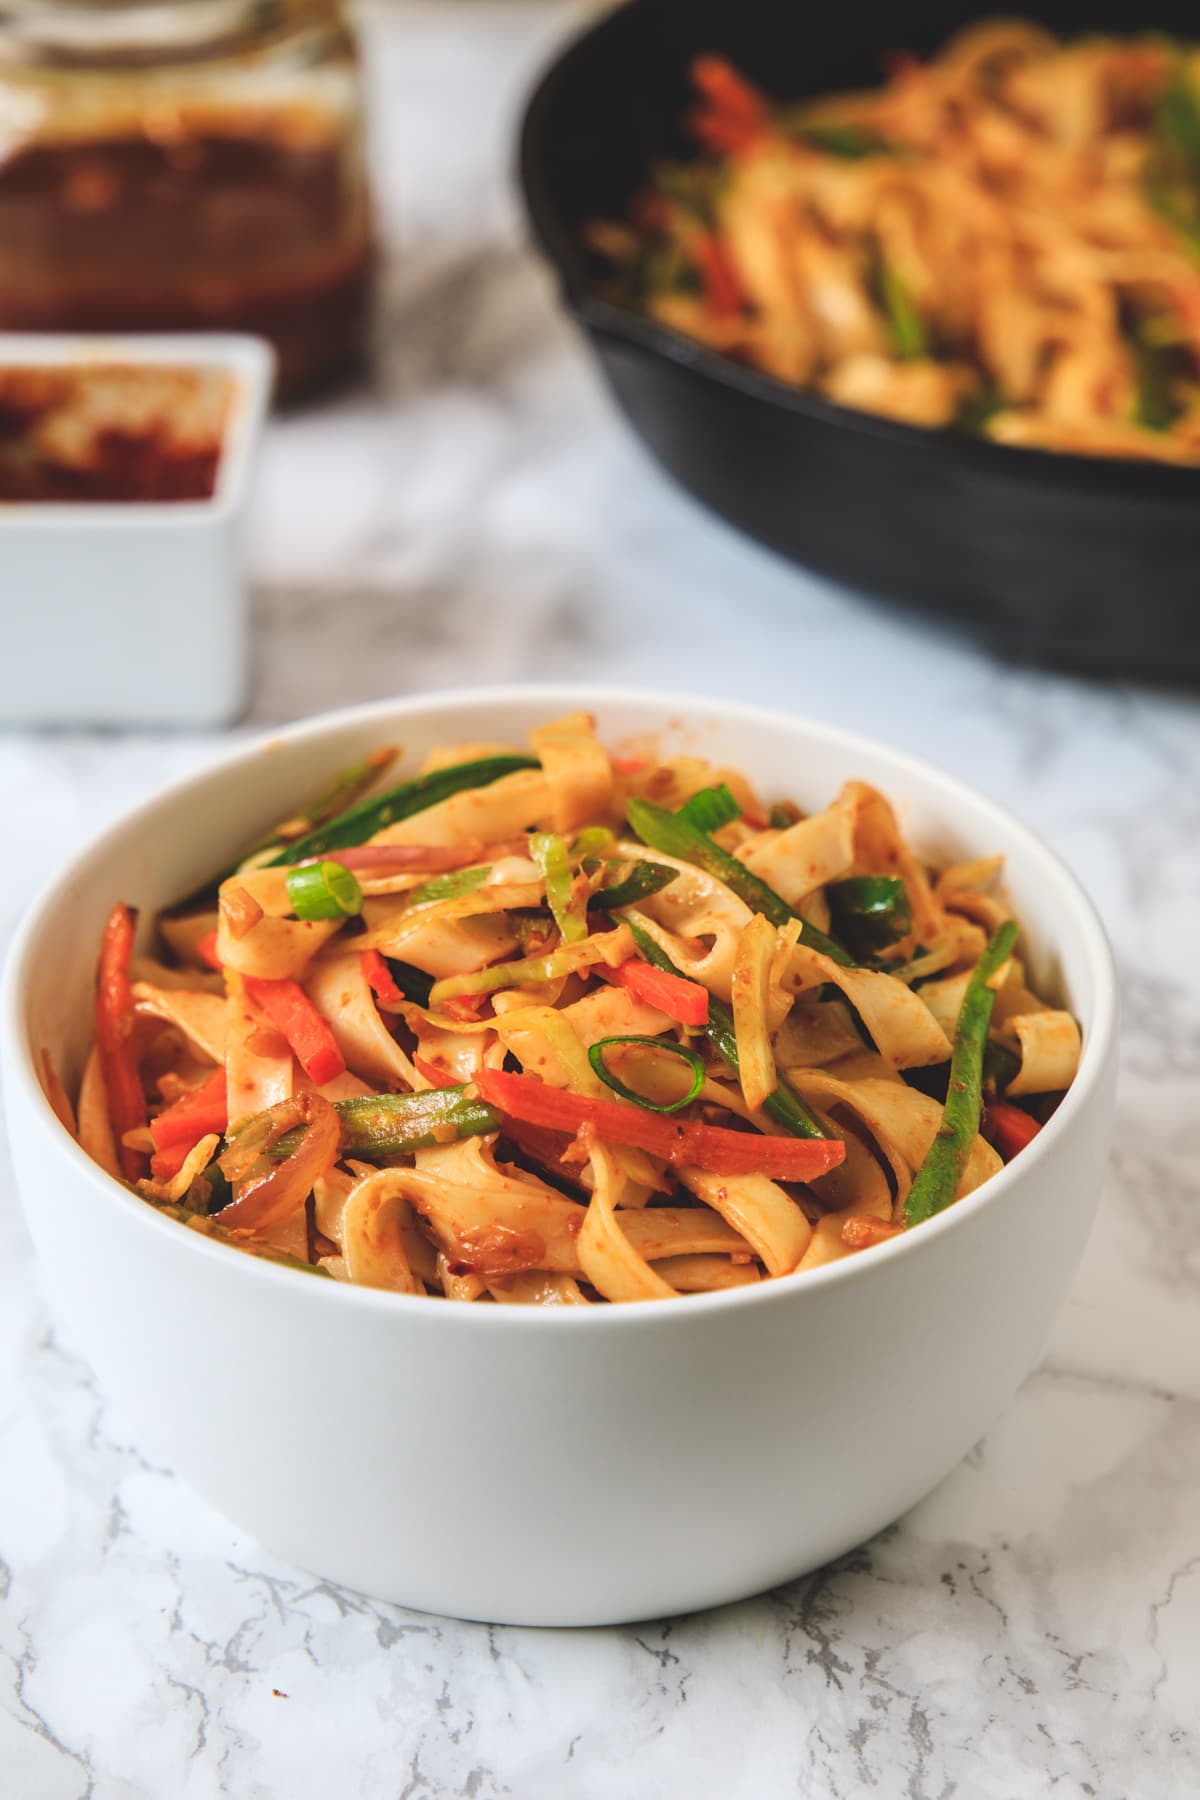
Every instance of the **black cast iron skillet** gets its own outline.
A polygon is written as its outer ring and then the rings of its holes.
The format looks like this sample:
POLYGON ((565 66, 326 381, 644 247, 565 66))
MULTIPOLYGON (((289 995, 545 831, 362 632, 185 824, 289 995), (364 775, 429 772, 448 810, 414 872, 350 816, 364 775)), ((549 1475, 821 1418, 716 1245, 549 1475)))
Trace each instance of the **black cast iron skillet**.
POLYGON ((1087 31, 1197 33, 1190 0, 1155 0, 1150 17, 1110 0, 1040 0, 1004 7, 921 0, 883 14, 868 0, 634 0, 577 39, 546 74, 527 108, 520 162, 526 202, 540 244, 559 274, 567 304, 587 331, 622 409, 660 461, 700 499, 763 542, 819 572, 966 627, 1007 652, 1104 670, 1191 679, 1200 676, 1200 470, 1014 449, 898 424, 845 408, 762 375, 596 295, 597 272, 580 233, 589 217, 620 218, 655 158, 689 153, 680 125, 691 98, 686 67, 697 52, 721 52, 767 90, 787 100, 879 83, 884 53, 900 47, 927 55, 970 19, 1017 12, 1067 36, 1087 31))

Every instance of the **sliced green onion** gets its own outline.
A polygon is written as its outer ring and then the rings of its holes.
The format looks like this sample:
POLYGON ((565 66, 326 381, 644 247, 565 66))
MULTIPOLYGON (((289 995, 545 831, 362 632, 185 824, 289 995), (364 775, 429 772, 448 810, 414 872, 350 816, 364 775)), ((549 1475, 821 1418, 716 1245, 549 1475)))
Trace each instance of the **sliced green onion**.
POLYGON ((286 889, 293 912, 298 919, 308 921, 341 919, 360 914, 363 904, 362 890, 354 873, 339 862, 329 860, 297 867, 288 871, 286 878, 286 889))
POLYGON ((741 808, 726 783, 698 790, 678 809, 677 816, 684 818, 699 830, 710 834, 741 817, 741 808))
POLYGON ((926 328, 909 288, 897 271, 885 260, 879 269, 879 290, 887 320, 893 351, 900 360, 913 360, 927 356, 929 348, 926 328))
POLYGON ((564 838, 556 833, 534 832, 529 839, 530 855, 544 876, 547 903, 565 944, 579 943, 588 933, 586 903, 582 891, 577 891, 570 855, 564 838))
POLYGON ((436 876, 410 891, 409 898, 410 904, 422 905, 459 897, 473 891, 485 883, 491 871, 490 864, 460 870, 436 876))
MULTIPOLYGON (((828 1135, 813 1113, 782 1076, 777 1087, 764 1103, 764 1110, 791 1134, 800 1137, 823 1138, 828 1135)), ((732 1011, 710 994, 708 1022, 704 1028, 707 1038, 735 1074, 740 1070, 732 1011)), ((669 957, 641 926, 631 920, 629 926, 636 945, 644 958, 655 967, 679 977, 680 972, 669 957)))
POLYGON ((769 810, 768 823, 770 828, 784 830, 801 821, 803 815, 799 807, 789 800, 773 804, 769 810))
POLYGON ((661 1114, 673 1114, 683 1109, 698 1097, 704 1085, 705 1071, 703 1062, 695 1051, 675 1041, 648 1036, 631 1034, 608 1037, 592 1045, 588 1051, 588 1060, 594 1072, 614 1092, 645 1110, 661 1114), (681 1059, 691 1070, 692 1080, 688 1091, 678 1100, 668 1103, 658 1103, 626 1085, 608 1068, 604 1059, 606 1050, 625 1045, 650 1046, 681 1059))
POLYGON ((614 841, 614 834, 608 827, 587 827, 577 834, 572 844, 570 853, 573 860, 593 856, 605 849, 614 841))
POLYGON ((589 910, 615 911, 623 907, 638 903, 664 888, 677 878, 679 871, 672 867, 647 860, 634 863, 627 876, 607 887, 599 890, 591 895, 588 902, 589 910))
POLYGON ((834 933, 860 959, 870 956, 903 938, 911 930, 911 916, 907 890, 902 879, 888 876, 860 876, 829 884, 826 891, 834 933))

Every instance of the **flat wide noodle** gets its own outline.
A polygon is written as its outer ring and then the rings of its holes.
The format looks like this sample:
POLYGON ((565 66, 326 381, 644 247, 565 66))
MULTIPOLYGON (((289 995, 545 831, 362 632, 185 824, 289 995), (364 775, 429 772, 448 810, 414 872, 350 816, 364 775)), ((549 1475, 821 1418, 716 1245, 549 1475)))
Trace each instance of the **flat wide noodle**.
POLYGON ((588 1305, 589 1301, 575 1280, 569 1275, 548 1273, 544 1271, 526 1271, 505 1279, 489 1282, 488 1288, 494 1300, 501 1304, 552 1306, 588 1305))
POLYGON ((654 1265, 655 1271, 678 1292, 716 1291, 756 1284, 763 1279, 757 1265, 751 1262, 736 1262, 729 1257, 710 1255, 682 1255, 661 1259, 654 1265))
POLYGON ((345 1198, 340 1219, 340 1239, 348 1277, 354 1283, 410 1294, 423 1294, 424 1287, 413 1271, 405 1246, 405 1229, 411 1224, 411 1210, 404 1186, 408 1172, 382 1168, 361 1176, 345 1198))
MULTIPOLYGON (((892 1081, 875 1079, 846 1082, 819 1071, 806 1071, 798 1080, 801 1094, 827 1106, 836 1102, 848 1107, 862 1122, 883 1151, 900 1182, 897 1204, 902 1204, 913 1176, 924 1160, 942 1121, 942 1107, 937 1101, 913 1088, 892 1081)), ((963 1197, 1002 1167, 1002 1160, 989 1143, 977 1134, 967 1158, 955 1198, 963 1197)))
POLYGON ((1007 1095, 1020 1096, 1062 1091, 1069 1087, 1076 1075, 1082 1047, 1079 1027, 1072 1015, 1064 1011, 1043 1009, 1036 1012, 1011 1016, 1003 1024, 1002 1038, 1016 1047, 1021 1059, 1021 1068, 1005 1089, 1007 1095))
POLYGON ((523 770, 504 776, 485 787, 464 791, 376 833, 369 841, 373 844, 416 844, 438 846, 478 840, 486 843, 511 838, 538 824, 549 823, 553 808, 552 784, 541 770, 523 770))
POLYGON ((831 806, 783 830, 765 831, 747 842, 737 853, 750 869, 795 909, 828 883, 846 876, 853 866, 855 809, 843 795, 831 806))
POLYGON ((78 1100, 78 1134, 81 1147, 102 1168, 117 1179, 122 1179, 115 1138, 112 1127, 98 1047, 93 1044, 85 1064, 78 1100))
POLYGON ((612 801, 613 777, 608 755, 595 737, 595 718, 581 711, 530 731, 529 740, 540 761, 550 786, 554 827, 559 833, 570 833, 610 812, 612 801))
POLYGON ((161 989, 143 981, 136 981, 131 990, 135 1008, 139 1014, 159 1019, 176 1027, 188 1041, 213 1063, 221 1063, 226 1056, 227 1006, 224 997, 210 992, 179 988, 161 989))
MULTIPOLYGON (((594 1185, 578 1241, 579 1264, 585 1277, 608 1301, 630 1301, 677 1298, 676 1290, 660 1275, 656 1273, 625 1235, 614 1209, 615 1199, 619 1194, 622 1178, 606 1148, 596 1139, 589 1146, 594 1185)), ((644 1217, 638 1212, 629 1217, 644 1217)))
POLYGON ((225 1059, 228 1117, 231 1125, 291 1097, 293 1090, 294 1059, 290 1048, 247 998, 240 978, 230 970, 227 976, 228 996, 226 1002, 226 1048, 225 1059))
POLYGON ((386 1090, 419 1088, 427 1086, 382 1020, 360 956, 356 949, 350 955, 324 955, 311 967, 304 986, 309 998, 329 1024, 348 1069, 362 1079, 386 1090))
POLYGON ((478 1138, 417 1152, 414 1170, 395 1172, 404 1176, 404 1192, 429 1223, 452 1266, 470 1266, 510 1247, 515 1253, 513 1267, 504 1269, 505 1274, 519 1272, 516 1255, 529 1258, 524 1267, 573 1274, 579 1270, 577 1243, 586 1210, 529 1175, 505 1174, 494 1162, 491 1148, 478 1138), (507 1247, 498 1232, 512 1240, 507 1247))
POLYGON ((760 1175, 718 1176, 693 1167, 678 1171, 684 1186, 718 1213, 744 1238, 772 1276, 788 1273, 797 1266, 811 1238, 812 1226, 798 1204, 777 1184, 760 1175))
POLYGON ((886 974, 859 968, 845 968, 801 943, 792 950, 787 975, 798 991, 810 990, 822 985, 835 984, 854 1008, 880 1054, 896 1069, 928 1066, 949 1060, 952 1045, 920 996, 886 974))

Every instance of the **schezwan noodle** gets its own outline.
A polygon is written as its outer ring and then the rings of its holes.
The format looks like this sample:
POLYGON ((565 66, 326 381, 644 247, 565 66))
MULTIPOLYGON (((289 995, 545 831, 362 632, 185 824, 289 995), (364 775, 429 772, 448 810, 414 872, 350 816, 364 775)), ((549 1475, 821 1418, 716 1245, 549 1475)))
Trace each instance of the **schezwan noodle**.
POLYGON ((1075 1075, 1079 1027, 1028 985, 997 857, 934 870, 906 840, 886 796, 855 780, 808 816, 785 796, 760 797, 743 772, 687 756, 610 754, 580 713, 535 729, 529 746, 444 746, 399 787, 380 785, 389 750, 342 777, 206 890, 162 914, 137 953, 135 914, 118 902, 105 930, 97 980, 96 1041, 72 1093, 44 1057, 45 1084, 58 1116, 102 1167, 187 1228, 340 1281, 482 1304, 575 1305, 716 1291, 810 1269, 880 1243, 935 1209, 980 1185, 1031 1140, 1075 1075))
POLYGON ((1096 34, 1063 44, 1033 24, 1001 19, 970 26, 928 62, 897 54, 881 88, 789 105, 775 102, 714 56, 693 64, 698 103, 686 122, 702 153, 694 163, 661 165, 624 223, 593 221, 588 238, 616 274, 611 295, 715 350, 848 406, 919 426, 952 428, 1013 446, 1190 464, 1200 461, 1200 51, 1156 34, 1125 40, 1096 34))

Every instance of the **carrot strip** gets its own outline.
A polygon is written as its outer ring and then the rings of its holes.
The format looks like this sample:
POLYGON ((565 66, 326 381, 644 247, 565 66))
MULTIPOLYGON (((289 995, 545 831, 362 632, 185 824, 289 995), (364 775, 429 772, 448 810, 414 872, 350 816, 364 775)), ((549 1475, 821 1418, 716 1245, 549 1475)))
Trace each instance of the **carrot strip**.
POLYGON ((361 953, 363 974, 372 990, 378 999, 390 1002, 399 1002, 404 998, 381 954, 377 949, 372 948, 361 953))
POLYGON ((202 1084, 183 1095, 151 1122, 150 1130, 157 1152, 180 1144, 189 1150, 203 1137, 215 1132, 223 1135, 228 1125, 226 1072, 221 1066, 202 1084))
POLYGON ((305 1072, 316 1085, 320 1086, 345 1072, 346 1064, 328 1023, 295 980, 243 977, 243 985, 248 998, 264 1013, 271 1023, 287 1040, 305 1072))
POLYGON ((198 940, 195 946, 195 952, 198 958, 214 969, 220 971, 223 967, 217 952, 218 930, 214 928, 198 940))
POLYGON ((111 1123, 117 1143, 119 1164, 125 1179, 135 1180, 145 1173, 146 1156, 120 1142, 126 1133, 146 1127, 147 1109, 132 1043, 134 1013, 129 974, 137 917, 137 912, 121 902, 113 907, 105 926, 98 966, 96 998, 96 1037, 111 1123))
POLYGON ((1041 1125, 1021 1108, 1003 1101, 993 1101, 985 1108, 983 1134, 1003 1157, 1008 1162, 1031 1143, 1041 1129, 1041 1125))
POLYGON ((576 1133, 583 1125, 591 1125, 603 1140, 641 1149, 674 1165, 691 1164, 721 1175, 756 1173, 783 1180, 808 1181, 842 1163, 846 1149, 840 1140, 781 1138, 688 1122, 644 1111, 628 1103, 587 1098, 550 1087, 532 1077, 484 1069, 475 1082, 483 1098, 500 1111, 524 1122, 576 1133))
POLYGON ((705 1025, 709 1018, 709 994, 703 986, 684 977, 658 969, 646 962, 635 958, 621 964, 615 972, 615 980, 645 1003, 655 1007, 677 1022, 697 1027, 705 1025))

